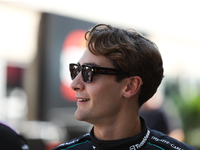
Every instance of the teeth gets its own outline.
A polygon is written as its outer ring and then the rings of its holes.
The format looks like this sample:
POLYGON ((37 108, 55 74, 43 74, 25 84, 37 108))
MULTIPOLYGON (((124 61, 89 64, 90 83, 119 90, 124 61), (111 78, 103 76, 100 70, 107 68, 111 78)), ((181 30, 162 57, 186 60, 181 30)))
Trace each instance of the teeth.
POLYGON ((90 99, 78 99, 79 102, 88 101, 90 99))

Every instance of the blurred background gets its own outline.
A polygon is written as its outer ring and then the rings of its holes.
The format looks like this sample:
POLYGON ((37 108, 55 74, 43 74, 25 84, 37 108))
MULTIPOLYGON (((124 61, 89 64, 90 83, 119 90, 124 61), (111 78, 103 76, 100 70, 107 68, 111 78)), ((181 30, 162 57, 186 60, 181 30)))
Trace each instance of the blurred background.
POLYGON ((151 111, 154 119, 163 118, 162 126, 167 128, 163 132, 199 149, 200 147, 200 71, 199 67, 200 63, 200 8, 200 2, 197 0, 175 0, 162 1, 156 0, 142 0, 138 1, 130 0, 117 1, 111 0, 91 1, 93 0, 76 0, 72 1, 64 0, 46 0, 42 1, 32 0, 11 1, 1 0, 0 3, 0 119, 6 121, 15 127, 27 140, 32 150, 49 150, 61 143, 90 131, 91 125, 75 120, 73 115, 76 108, 74 93, 69 87, 71 81, 69 75, 68 63, 72 62, 76 63, 79 59, 85 47, 83 34, 97 23, 104 23, 126 28, 133 28, 141 33, 156 43, 163 57, 165 73, 165 77, 159 89, 156 99, 150 101, 153 105, 143 107, 144 112, 151 111), (158 117, 154 116, 156 114, 162 114, 158 117))

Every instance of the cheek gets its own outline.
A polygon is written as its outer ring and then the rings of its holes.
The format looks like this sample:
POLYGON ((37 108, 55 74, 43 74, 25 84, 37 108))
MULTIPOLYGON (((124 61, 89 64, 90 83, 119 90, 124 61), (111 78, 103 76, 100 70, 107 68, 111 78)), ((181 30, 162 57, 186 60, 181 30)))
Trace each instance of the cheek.
POLYGON ((117 85, 113 84, 112 86, 110 85, 105 86, 99 90, 99 94, 94 96, 98 96, 94 98, 97 98, 95 102, 94 100, 94 105, 97 111, 106 116, 111 117, 117 114, 118 114, 118 112, 121 108, 122 105, 121 104, 122 102, 120 96, 120 92, 118 88, 117 89, 117 85))
POLYGON ((97 85, 99 86, 95 86, 90 89, 91 93, 89 94, 91 94, 91 98, 95 100, 93 101, 100 101, 106 103, 112 102, 113 101, 117 101, 118 97, 119 99, 121 95, 120 96, 121 90, 120 92, 120 87, 114 80, 113 82, 109 81, 103 81, 105 82, 100 82, 102 83, 97 85))

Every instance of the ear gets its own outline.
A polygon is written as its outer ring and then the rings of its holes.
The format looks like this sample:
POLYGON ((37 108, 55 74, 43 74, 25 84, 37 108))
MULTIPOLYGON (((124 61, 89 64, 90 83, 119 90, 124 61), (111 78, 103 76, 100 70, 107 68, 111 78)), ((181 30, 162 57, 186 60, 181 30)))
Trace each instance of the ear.
POLYGON ((143 83, 141 78, 138 76, 133 76, 131 77, 130 77, 127 83, 126 88, 123 95, 124 97, 128 98, 132 97, 132 96, 137 94, 139 92, 140 88, 143 83))

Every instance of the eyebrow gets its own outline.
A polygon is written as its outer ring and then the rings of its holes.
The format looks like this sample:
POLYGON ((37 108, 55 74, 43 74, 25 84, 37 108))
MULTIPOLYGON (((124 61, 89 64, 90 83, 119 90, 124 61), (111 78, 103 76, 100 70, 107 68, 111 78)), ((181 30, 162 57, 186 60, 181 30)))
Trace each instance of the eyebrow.
MULTIPOLYGON (((102 67, 100 66, 95 63, 85 63, 82 65, 90 65, 94 67, 102 67)), ((76 64, 79 64, 81 66, 79 62, 76 64)))

